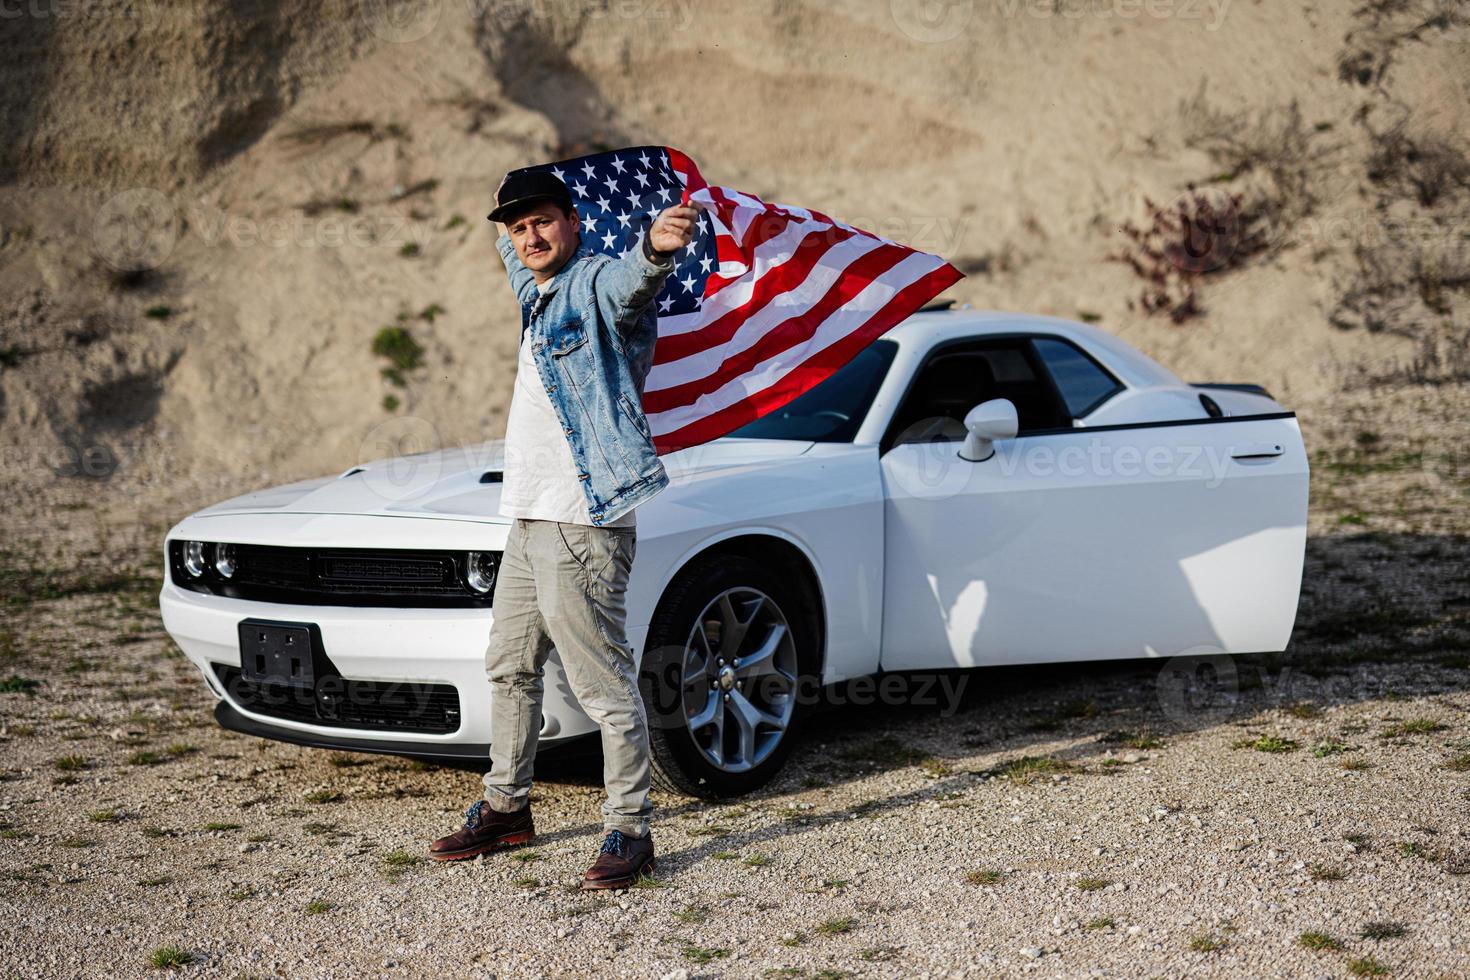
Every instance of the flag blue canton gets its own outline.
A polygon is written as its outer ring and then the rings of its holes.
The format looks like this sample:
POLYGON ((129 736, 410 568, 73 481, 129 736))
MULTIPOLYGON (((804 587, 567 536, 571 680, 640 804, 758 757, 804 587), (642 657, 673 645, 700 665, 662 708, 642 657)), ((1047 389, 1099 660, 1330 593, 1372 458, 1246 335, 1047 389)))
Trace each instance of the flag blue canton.
MULTIPOLYGON (((642 237, 662 210, 681 201, 684 185, 671 166, 663 147, 642 147, 581 157, 526 169, 550 171, 567 185, 581 219, 582 243, 599 253, 619 256, 639 247, 642 237)), ((718 269, 714 234, 707 215, 701 215, 695 238, 675 255, 676 266, 656 300, 656 312, 665 317, 699 311, 708 277, 718 269)))

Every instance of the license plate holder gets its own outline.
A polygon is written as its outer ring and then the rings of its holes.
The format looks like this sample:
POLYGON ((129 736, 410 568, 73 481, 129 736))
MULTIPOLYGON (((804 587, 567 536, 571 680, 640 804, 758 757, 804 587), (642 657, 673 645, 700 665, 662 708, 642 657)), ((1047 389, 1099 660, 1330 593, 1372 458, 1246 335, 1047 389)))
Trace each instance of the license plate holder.
POLYGON ((310 689, 314 688, 315 676, 313 657, 312 630, 309 625, 288 625, 246 620, 239 623, 239 634, 242 678, 255 684, 310 689))

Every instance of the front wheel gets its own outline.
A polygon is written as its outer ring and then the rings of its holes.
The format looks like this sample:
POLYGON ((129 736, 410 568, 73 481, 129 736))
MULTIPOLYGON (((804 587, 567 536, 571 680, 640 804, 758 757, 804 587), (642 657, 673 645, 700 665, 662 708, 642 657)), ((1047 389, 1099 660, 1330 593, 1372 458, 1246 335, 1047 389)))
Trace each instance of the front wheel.
POLYGON ((654 783, 660 787, 707 799, 745 794, 769 781, 786 761, 804 712, 801 693, 810 692, 817 640, 798 603, 801 591, 777 572, 745 556, 711 555, 693 561, 670 586, 650 627, 642 674, 644 698, 648 711, 654 783))

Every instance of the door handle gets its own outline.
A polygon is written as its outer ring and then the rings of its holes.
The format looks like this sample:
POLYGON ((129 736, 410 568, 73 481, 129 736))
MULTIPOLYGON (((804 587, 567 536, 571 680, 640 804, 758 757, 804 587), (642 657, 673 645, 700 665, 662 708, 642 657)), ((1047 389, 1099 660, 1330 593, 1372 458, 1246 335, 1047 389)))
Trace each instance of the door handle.
POLYGON ((1284 452, 1284 448, 1281 444, 1267 443, 1257 443, 1235 448, 1231 454, 1232 459, 1243 461, 1268 459, 1281 456, 1284 452))

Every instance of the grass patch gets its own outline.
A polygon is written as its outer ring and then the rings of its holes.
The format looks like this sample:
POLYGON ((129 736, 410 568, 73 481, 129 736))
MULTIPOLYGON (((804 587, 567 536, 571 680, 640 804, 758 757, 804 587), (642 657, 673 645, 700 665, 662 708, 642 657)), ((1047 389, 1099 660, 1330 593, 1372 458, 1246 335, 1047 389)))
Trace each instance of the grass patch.
POLYGON ((120 819, 120 814, 114 809, 109 808, 89 812, 87 817, 90 822, 101 823, 106 823, 115 822, 120 819))
POLYGON ((0 693, 22 693, 33 694, 36 688, 40 686, 42 682, 12 674, 8 677, 0 681, 0 693))
POLYGON ((972 870, 966 874, 965 879, 970 885, 984 886, 997 884, 1004 880, 1004 872, 995 869, 972 870))
POLYGON ((1091 930, 1099 930, 1116 927, 1116 921, 1114 917, 1109 916, 1095 918, 1090 920, 1085 924, 1085 928, 1091 930))
POLYGON ((176 945, 172 944, 156 948, 149 955, 149 965, 156 969, 179 969, 194 961, 195 957, 191 953, 176 945))
POLYGON ((168 876, 159 876, 161 877, 143 879, 137 880, 138 885, 145 888, 160 887, 168 884, 173 880, 168 876))
POLYGON ((1079 879, 1074 883, 1074 887, 1083 892, 1093 892, 1100 891, 1110 886, 1113 882, 1109 879, 1093 876, 1086 876, 1079 879))
POLYGON ((88 758, 78 755, 65 755, 54 760, 53 764, 56 769, 63 772, 75 772, 84 770, 89 766, 88 758))
POLYGON ((708 910, 702 906, 689 905, 684 908, 673 913, 673 917, 681 923, 690 924, 700 924, 709 920, 708 910))
POLYGON ((1119 743, 1137 750, 1148 750, 1161 748, 1165 744, 1163 739, 1146 731, 1140 732, 1119 731, 1111 734, 1107 737, 1107 741, 1119 743))
POLYGON ((520 888, 536 888, 541 886, 541 881, 533 877, 525 877, 514 880, 513 886, 520 888))
POLYGON ((1351 960, 1347 965, 1347 969, 1352 975, 1362 977, 1380 977, 1390 975, 1390 970, 1384 965, 1372 957, 1368 956, 1351 960))
POLYGON ((839 757, 848 762, 869 764, 885 768, 895 768, 921 764, 931 759, 931 753, 919 748, 906 745, 893 737, 883 737, 865 742, 860 745, 842 751, 839 757))
POLYGON ((140 750, 131 754, 127 759, 127 764, 135 766, 156 766, 168 761, 168 757, 164 753, 147 750, 140 750))
POLYGON ((687 832, 694 836, 722 836, 730 832, 730 827, 719 824, 712 824, 710 825, 703 825, 691 828, 687 832))
POLYGON ((1345 876, 1344 870, 1338 866, 1315 863, 1308 866, 1308 871, 1313 880, 1320 881, 1341 881, 1345 876))
POLYGON ((508 856, 513 860, 523 864, 541 860, 543 856, 538 851, 527 849, 514 851, 508 856))
POLYGON ((713 859, 723 861, 736 860, 739 856, 737 852, 729 851, 720 851, 711 855, 713 859))
POLYGON ((319 915, 328 912, 334 907, 333 903, 323 900, 314 900, 305 905, 305 912, 309 915, 319 915))
POLYGON ((307 794, 304 798, 305 802, 316 804, 323 804, 337 802, 343 800, 343 794, 338 791, 321 789, 307 794))
POLYGON ((1447 726, 1432 719, 1424 718, 1417 718, 1401 722, 1391 726, 1380 733, 1380 737, 1387 739, 1397 738, 1420 734, 1427 734, 1440 732, 1446 730, 1447 726))
POLYGON ((1294 752, 1299 747, 1297 741, 1277 736, 1263 735, 1253 739, 1244 739, 1233 743, 1233 747, 1239 749, 1249 749, 1260 752, 1274 754, 1294 752))
POLYGON ((1445 763, 1445 768, 1455 772, 1465 772, 1470 771, 1470 752, 1462 752, 1450 757, 1445 763))
POLYGON ((772 863, 772 859, 770 855, 760 852, 755 852, 745 857, 742 861, 744 865, 754 868, 764 867, 772 863))
POLYGON ((1372 768, 1372 764, 1362 759, 1345 759, 1340 763, 1340 767, 1347 771, 1365 771, 1372 768))
POLYGON ((816 926, 815 931, 818 935, 833 936, 848 933, 854 928, 856 921, 853 917, 839 917, 826 920, 816 926))
POLYGON ((220 832, 231 831, 240 829, 241 825, 237 823, 218 821, 212 821, 203 825, 203 830, 214 832, 220 832))
POLYGON ((385 873, 391 880, 395 880, 410 869, 421 863, 421 859, 419 855, 400 850, 396 850, 385 855, 383 859, 385 873))
POLYGON ((706 965, 729 955, 729 950, 724 948, 702 947, 687 943, 681 950, 683 957, 691 962, 701 965, 706 965))
POLYGON ((1344 948, 1343 943, 1326 933, 1318 931, 1307 931, 1300 934, 1298 938, 1298 944, 1304 948, 1315 951, 1339 951, 1344 948))
POLYGON ((406 387, 408 373, 422 367, 424 360, 424 349, 403 326, 384 326, 374 337, 371 348, 373 354, 388 361, 388 366, 382 368, 380 372, 383 377, 395 386, 401 388, 406 387))
POLYGON ((1324 758, 1345 753, 1352 750, 1354 747, 1346 743, 1330 740, 1321 743, 1314 748, 1313 753, 1316 758, 1324 758))
POLYGON ((1080 770, 1075 764, 1050 757, 1023 756, 1002 764, 981 774, 989 777, 1002 778, 1018 784, 1029 784, 1043 776, 1076 772, 1080 770))
POLYGON ((1192 937, 1189 943, 1189 949, 1195 952, 1206 953, 1216 952, 1224 948, 1226 944, 1225 940, 1213 935, 1203 934, 1192 937))
POLYGON ((1407 928, 1403 923, 1383 921, 1385 922, 1370 922, 1365 924, 1360 931, 1360 936, 1365 939, 1372 940, 1381 940, 1405 937, 1408 932, 1407 928))

